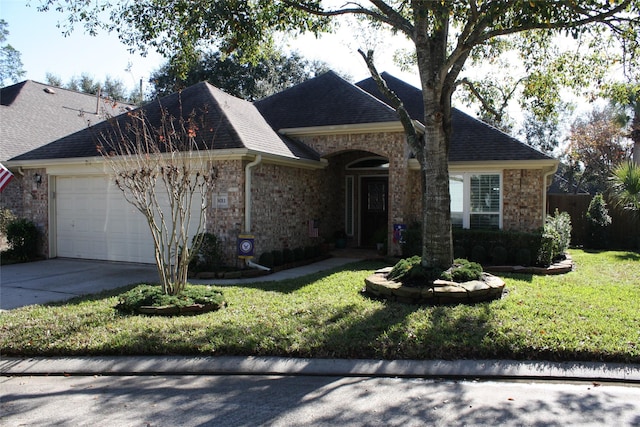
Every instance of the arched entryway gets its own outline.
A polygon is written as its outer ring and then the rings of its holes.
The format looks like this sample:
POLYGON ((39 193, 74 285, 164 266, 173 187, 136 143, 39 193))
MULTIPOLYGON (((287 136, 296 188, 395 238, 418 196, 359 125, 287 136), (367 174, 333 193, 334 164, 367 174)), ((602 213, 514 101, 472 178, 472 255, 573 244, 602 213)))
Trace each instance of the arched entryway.
POLYGON ((341 185, 334 187, 333 192, 337 208, 334 212, 334 217, 337 225, 338 235, 343 231, 346 236, 346 242, 348 247, 376 248, 378 243, 385 243, 388 234, 390 205, 389 188, 389 164, 387 159, 374 153, 363 151, 350 151, 330 156, 329 161, 331 173, 338 175, 341 185))

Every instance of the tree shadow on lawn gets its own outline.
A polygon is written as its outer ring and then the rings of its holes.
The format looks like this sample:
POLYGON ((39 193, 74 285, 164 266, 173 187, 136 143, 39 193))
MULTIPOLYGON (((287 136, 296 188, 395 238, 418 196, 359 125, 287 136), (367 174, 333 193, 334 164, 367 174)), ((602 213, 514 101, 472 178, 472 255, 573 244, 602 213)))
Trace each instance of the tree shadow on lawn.
POLYGON ((383 261, 374 261, 358 261, 344 265, 298 277, 276 281, 260 281, 259 277, 252 281, 248 281, 228 283, 212 281, 211 286, 218 287, 223 290, 227 287, 253 288, 268 291, 278 292, 288 294, 327 278, 337 273, 347 272, 352 272, 373 271, 389 265, 383 261))
POLYGON ((640 261, 640 252, 625 251, 627 252, 623 254, 616 254, 615 256, 618 260, 625 261, 640 261))

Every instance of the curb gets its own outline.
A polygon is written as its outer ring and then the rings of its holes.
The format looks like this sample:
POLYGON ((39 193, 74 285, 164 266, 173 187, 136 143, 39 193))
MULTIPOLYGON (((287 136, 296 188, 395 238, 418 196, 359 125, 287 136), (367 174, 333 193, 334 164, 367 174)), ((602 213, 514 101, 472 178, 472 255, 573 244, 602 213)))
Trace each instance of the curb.
POLYGON ((602 381, 640 383, 640 364, 581 362, 514 361, 504 360, 419 360, 317 359, 266 357, 237 357, 233 356, 211 357, 167 356, 99 357, 3 358, 0 362, 0 376, 71 375, 287 375, 330 376, 367 376, 433 378, 522 379, 602 381))

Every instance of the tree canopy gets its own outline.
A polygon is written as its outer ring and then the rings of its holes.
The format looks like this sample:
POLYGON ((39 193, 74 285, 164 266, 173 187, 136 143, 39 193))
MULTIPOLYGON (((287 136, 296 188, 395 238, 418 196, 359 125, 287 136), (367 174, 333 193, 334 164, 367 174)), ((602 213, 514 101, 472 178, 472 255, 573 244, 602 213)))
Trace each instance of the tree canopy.
POLYGON ((107 97, 114 101, 122 101, 126 102, 138 100, 139 96, 136 92, 128 93, 124 84, 121 80, 107 76, 103 82, 97 81, 93 77, 86 73, 82 73, 79 77, 75 76, 71 77, 67 83, 63 83, 62 79, 55 74, 47 73, 46 78, 48 84, 54 86, 89 94, 96 94, 100 92, 102 96, 107 97))
POLYGON ((511 1, 445 0, 441 1, 371 0, 367 2, 347 2, 335 7, 318 0, 259 0, 221 1, 199 0, 144 0, 112 4, 106 0, 42 0, 43 11, 53 6, 67 15, 67 21, 71 26, 82 22, 91 32, 101 28, 116 30, 124 42, 143 49, 153 47, 177 60, 196 59, 198 48, 215 43, 224 53, 239 49, 248 58, 254 57, 272 44, 274 32, 283 31, 294 33, 305 31, 317 32, 329 29, 330 18, 346 15, 355 15, 375 25, 385 26, 407 37, 415 47, 415 56, 423 95, 424 115, 424 132, 416 128, 399 100, 388 90, 376 69, 373 52, 361 52, 383 93, 387 93, 399 114, 407 136, 407 142, 420 164, 423 189, 422 219, 423 229, 422 263, 425 267, 448 268, 453 260, 450 208, 448 156, 451 131, 451 98, 459 83, 460 74, 473 54, 486 58, 492 58, 491 46, 501 37, 541 30, 553 33, 563 32, 575 37, 587 31, 637 35, 640 11, 640 0, 609 0, 557 1, 517 0, 511 1), (106 20, 100 15, 109 9, 111 18, 106 20))
POLYGON ((0 45, 0 86, 4 86, 7 82, 16 83, 25 75, 20 52, 18 51, 9 44, 4 44, 7 40, 9 33, 8 24, 5 20, 0 19, 0 45))
POLYGON ((172 66, 172 61, 168 61, 152 74, 149 80, 152 87, 151 98, 165 96, 202 81, 206 81, 234 96, 251 101, 268 96, 311 78, 329 69, 325 63, 314 61, 308 61, 296 52, 286 55, 281 52, 273 50, 252 63, 247 63, 241 60, 242 53, 233 53, 226 55, 219 51, 211 51, 200 54, 198 60, 187 68, 186 73, 182 74, 172 66))

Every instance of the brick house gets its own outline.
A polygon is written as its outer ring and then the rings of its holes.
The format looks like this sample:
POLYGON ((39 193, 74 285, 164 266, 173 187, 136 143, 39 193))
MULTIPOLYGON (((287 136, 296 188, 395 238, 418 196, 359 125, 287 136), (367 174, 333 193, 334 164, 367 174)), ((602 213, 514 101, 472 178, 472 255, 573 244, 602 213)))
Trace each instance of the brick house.
MULTIPOLYGON (((228 263, 236 259, 238 234, 249 232, 255 236, 255 255, 276 249, 302 247, 333 240, 335 233, 346 235, 349 247, 368 247, 386 238, 390 255, 401 252, 393 237, 394 224, 411 224, 419 218, 421 201, 419 167, 406 144, 403 130, 394 110, 382 100, 371 78, 353 85, 330 72, 254 103, 237 99, 203 82, 145 106, 150 118, 159 105, 174 112, 180 102, 185 113, 206 105, 209 122, 218 124, 198 136, 213 141, 213 149, 206 152, 219 174, 207 230, 222 239, 228 263)), ((152 263, 152 248, 143 217, 127 205, 106 175, 92 135, 107 123, 98 124, 8 160, 7 167, 22 170, 27 181, 37 173, 43 182, 23 195, 44 201, 47 209, 29 214, 42 228, 46 237, 45 254, 49 257, 71 257, 152 263)), ((543 226, 547 191, 558 162, 509 136, 455 109, 450 155, 451 210, 454 225, 467 228, 497 228, 511 230, 532 230, 543 226)), ((421 90, 385 74, 389 86, 401 97, 416 122, 422 118, 421 90)))
MULTIPOLYGON (((103 98, 93 95, 55 87, 30 80, 0 88, 0 163, 4 164, 8 160, 42 146, 71 133, 84 129, 89 125, 102 121, 105 116, 118 114, 133 106, 124 103, 114 104, 103 98)), ((42 183, 46 178, 35 170, 12 167, 12 171, 15 177, 0 194, 0 208, 7 208, 19 215, 33 219, 41 230, 47 229, 47 198, 39 190, 42 183)))

